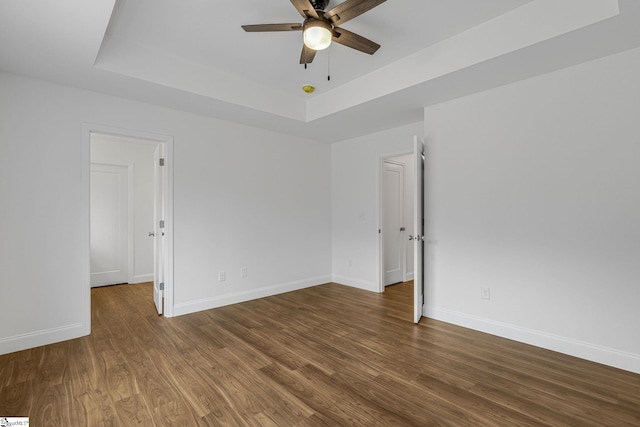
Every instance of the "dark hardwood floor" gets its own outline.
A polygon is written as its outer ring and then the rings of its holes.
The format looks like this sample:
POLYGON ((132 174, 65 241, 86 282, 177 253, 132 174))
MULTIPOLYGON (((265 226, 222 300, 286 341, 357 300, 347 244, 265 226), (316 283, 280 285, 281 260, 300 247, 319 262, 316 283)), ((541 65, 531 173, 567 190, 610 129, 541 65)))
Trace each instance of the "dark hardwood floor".
POLYGON ((433 425, 470 426, 640 426, 640 376, 597 364, 428 319, 415 326, 411 321, 411 283, 392 286, 382 295, 334 284, 325 285, 170 319, 154 314, 151 285, 122 285, 92 290, 93 333, 88 337, 0 356, 0 416, 29 416, 31 426, 429 426, 433 425))

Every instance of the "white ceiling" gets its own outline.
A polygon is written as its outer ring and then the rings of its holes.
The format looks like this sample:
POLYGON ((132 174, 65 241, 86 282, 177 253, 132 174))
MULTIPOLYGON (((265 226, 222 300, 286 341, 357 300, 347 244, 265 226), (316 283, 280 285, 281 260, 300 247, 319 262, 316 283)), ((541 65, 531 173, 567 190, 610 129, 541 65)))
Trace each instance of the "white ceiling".
MULTIPOLYGON (((301 32, 287 32, 247 34, 239 26, 243 24, 266 23, 302 23, 302 18, 289 0, 233 0, 226 3, 196 0, 169 1, 145 0, 119 0, 116 5, 108 31, 108 43, 132 43, 161 51, 199 64, 221 73, 233 75, 301 97, 306 97, 301 87, 305 82, 313 83, 320 92, 329 90, 474 26, 526 3, 531 0, 484 0, 388 1, 346 24, 343 28, 356 32, 381 44, 382 48, 373 56, 360 53, 338 44, 318 53, 314 62, 307 70, 298 64, 302 45, 301 32), (328 58, 331 57, 332 81, 327 83, 328 58)), ((331 0, 327 10, 342 2, 331 0)))
MULTIPOLYGON (((343 26, 382 45, 373 57, 334 43, 327 51, 321 51, 307 69, 298 64, 302 44, 300 32, 266 33, 246 33, 239 27, 244 24, 301 22, 301 17, 288 0, 64 0, 3 0, 0 4, 0 69, 66 84, 327 142, 332 142, 422 120, 422 107, 639 46, 640 46, 640 0, 389 0, 343 26), (305 94, 300 87, 307 82, 317 87, 315 94, 305 94)), ((331 0, 329 8, 341 2, 331 0)))

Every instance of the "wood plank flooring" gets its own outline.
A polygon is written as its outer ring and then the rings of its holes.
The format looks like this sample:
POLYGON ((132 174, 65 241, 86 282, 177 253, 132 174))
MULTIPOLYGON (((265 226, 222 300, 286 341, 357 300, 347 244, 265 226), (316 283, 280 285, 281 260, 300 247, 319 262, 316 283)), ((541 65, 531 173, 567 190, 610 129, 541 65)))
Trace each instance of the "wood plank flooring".
POLYGON ((418 325, 411 324, 411 283, 390 286, 382 295, 334 284, 325 285, 170 319, 155 315, 151 285, 122 285, 92 290, 92 336, 0 356, 0 416, 30 416, 31 426, 516 426, 640 426, 640 376, 567 356, 424 318, 418 325))

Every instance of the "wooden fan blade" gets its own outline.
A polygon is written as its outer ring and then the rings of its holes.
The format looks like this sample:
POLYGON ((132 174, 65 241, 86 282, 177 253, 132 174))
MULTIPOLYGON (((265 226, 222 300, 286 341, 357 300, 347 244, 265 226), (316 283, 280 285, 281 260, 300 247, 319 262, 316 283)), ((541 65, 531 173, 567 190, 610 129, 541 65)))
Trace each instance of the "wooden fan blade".
POLYGON ((380 45, 359 35, 344 29, 336 27, 333 32, 332 41, 368 54, 373 55, 380 47, 380 45))
POLYGON ((314 50, 309 48, 305 45, 303 43, 303 47, 300 59, 300 64, 305 64, 312 63, 317 51, 314 50))
POLYGON ((318 19, 319 17, 313 6, 309 0, 291 0, 292 4, 305 19, 310 17, 318 19))
POLYGON ((345 1, 324 14, 334 25, 341 25, 350 20, 362 14, 386 1, 387 0, 347 0, 345 1))
POLYGON ((264 32, 287 31, 301 31, 303 26, 299 23, 284 23, 282 24, 268 24, 246 25, 242 25, 242 28, 247 32, 264 32))

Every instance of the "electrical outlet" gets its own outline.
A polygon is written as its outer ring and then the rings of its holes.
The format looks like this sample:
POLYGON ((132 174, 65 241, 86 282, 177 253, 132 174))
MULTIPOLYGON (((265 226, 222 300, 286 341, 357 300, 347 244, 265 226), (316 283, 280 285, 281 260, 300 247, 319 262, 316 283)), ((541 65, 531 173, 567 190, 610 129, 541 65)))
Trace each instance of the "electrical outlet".
POLYGON ((219 282, 223 282, 226 281, 226 272, 222 271, 220 272, 219 273, 219 282))
POLYGON ((246 278, 248 274, 248 270, 247 267, 241 267, 240 272, 240 277, 242 278, 246 278))
POLYGON ((482 287, 481 289, 481 293, 480 295, 481 299, 488 300, 490 300, 490 288, 486 287, 482 287))

